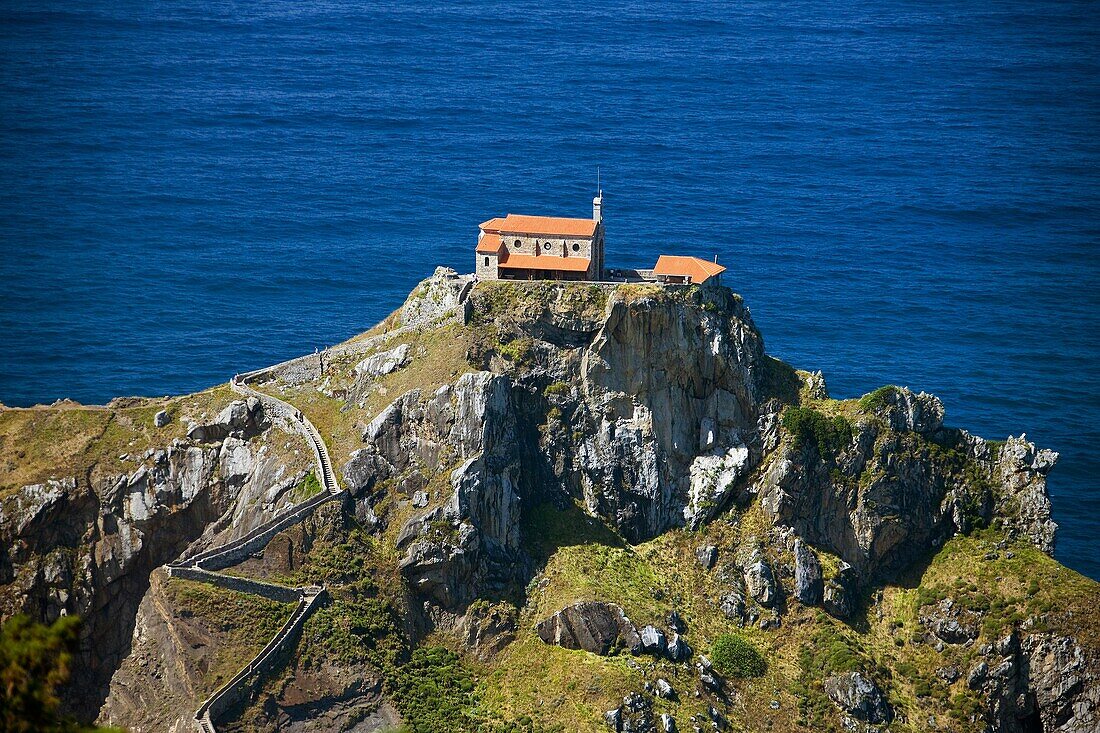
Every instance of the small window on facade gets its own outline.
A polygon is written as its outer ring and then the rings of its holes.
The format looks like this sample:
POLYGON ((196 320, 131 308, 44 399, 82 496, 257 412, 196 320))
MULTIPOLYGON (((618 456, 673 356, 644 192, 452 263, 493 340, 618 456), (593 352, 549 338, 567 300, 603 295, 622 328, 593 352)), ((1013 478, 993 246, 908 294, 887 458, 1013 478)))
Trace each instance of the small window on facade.
POLYGON ((484 265, 487 266, 489 265, 489 257, 485 256, 487 257, 484 257, 484 265))
POLYGON ((579 243, 573 243, 572 246, 572 250, 575 252, 579 251, 580 247, 579 243))
POLYGON ((514 243, 514 247, 518 249, 519 248, 521 247, 521 241, 517 239, 514 243))
POLYGON ((543 249, 547 251, 549 251, 551 247, 551 243, 549 242, 544 242, 543 245, 543 249))

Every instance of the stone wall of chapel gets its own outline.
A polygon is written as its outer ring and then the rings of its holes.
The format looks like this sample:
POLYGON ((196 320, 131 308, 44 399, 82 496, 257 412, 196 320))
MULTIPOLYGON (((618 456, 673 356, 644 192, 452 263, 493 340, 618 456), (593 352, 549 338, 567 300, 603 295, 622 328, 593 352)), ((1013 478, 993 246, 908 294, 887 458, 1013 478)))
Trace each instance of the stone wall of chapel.
POLYGON ((483 280, 492 279, 497 279, 498 275, 498 257, 494 254, 488 254, 476 253, 476 262, 475 273, 478 278, 483 280))
POLYGON ((501 239, 510 253, 530 255, 538 254, 592 259, 593 243, 591 238, 575 237, 562 237, 535 235, 501 234, 501 239))

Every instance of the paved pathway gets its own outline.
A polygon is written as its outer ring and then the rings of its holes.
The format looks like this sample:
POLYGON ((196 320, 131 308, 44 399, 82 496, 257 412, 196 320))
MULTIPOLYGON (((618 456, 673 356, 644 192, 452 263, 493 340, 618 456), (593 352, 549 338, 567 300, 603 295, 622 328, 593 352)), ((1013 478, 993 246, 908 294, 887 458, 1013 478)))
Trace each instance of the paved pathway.
POLYGON ((327 448, 319 431, 297 408, 278 398, 258 391, 248 385, 242 377, 238 375, 230 382, 231 389, 239 394, 246 396, 253 396, 261 400, 266 408, 274 408, 274 412, 288 418, 295 427, 299 427, 311 445, 314 452, 322 485, 330 494, 339 494, 341 490, 331 464, 327 448))

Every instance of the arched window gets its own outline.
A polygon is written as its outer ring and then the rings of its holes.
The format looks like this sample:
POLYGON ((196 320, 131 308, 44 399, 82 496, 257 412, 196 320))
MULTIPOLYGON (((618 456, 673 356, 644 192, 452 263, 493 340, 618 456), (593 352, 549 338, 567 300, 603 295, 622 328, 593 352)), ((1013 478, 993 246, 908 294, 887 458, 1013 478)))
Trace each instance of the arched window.
POLYGON ((519 249, 521 246, 521 240, 518 239, 514 241, 514 248, 519 249))
POLYGON ((489 257, 487 256, 485 257, 484 258, 484 265, 487 266, 489 265, 489 257))

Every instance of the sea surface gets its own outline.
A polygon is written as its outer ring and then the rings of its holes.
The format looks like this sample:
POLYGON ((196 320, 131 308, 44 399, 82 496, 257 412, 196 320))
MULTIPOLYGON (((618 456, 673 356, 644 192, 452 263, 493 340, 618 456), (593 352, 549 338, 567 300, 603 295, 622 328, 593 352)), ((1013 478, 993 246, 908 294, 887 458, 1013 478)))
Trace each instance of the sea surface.
POLYGON ((1049 483, 1060 531, 1057 558, 1079 571, 1100 579, 1100 256, 1100 14, 1091 2, 940 1, 675 3, 575 2, 26 2, 6 0, 0 11, 0 401, 10 405, 190 392, 250 369, 341 341, 379 321, 439 264, 471 271, 477 223, 507 212, 587 216, 601 168, 609 266, 651 266, 660 252, 718 256, 728 284, 745 296, 770 352, 801 368, 824 370, 832 395, 849 398, 891 382, 942 396, 950 423, 993 439, 1021 433, 1062 455, 1049 483))

